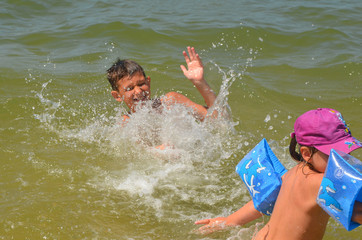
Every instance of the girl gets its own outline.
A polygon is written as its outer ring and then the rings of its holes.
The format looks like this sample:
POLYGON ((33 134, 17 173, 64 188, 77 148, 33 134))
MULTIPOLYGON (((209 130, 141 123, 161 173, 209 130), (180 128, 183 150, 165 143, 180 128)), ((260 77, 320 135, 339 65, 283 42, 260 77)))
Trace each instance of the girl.
MULTIPOLYGON (((289 149, 291 155, 293 159, 299 162, 296 166, 289 170, 282 178, 283 182, 271 217, 268 223, 258 232, 254 238, 256 240, 264 239, 273 240, 299 240, 303 239, 314 240, 318 240, 322 239, 330 216, 317 204, 316 200, 321 183, 327 164, 330 151, 332 148, 347 153, 362 147, 361 143, 353 137, 341 115, 338 111, 326 108, 321 108, 306 112, 296 120, 289 149)), ((228 226, 243 225, 262 216, 262 214, 255 209, 252 200, 240 209, 227 217, 221 217, 210 219, 206 219, 195 222, 195 224, 207 224, 198 229, 203 233, 210 233, 228 226)), ((362 224, 362 203, 356 202, 352 218, 352 221, 362 224)))

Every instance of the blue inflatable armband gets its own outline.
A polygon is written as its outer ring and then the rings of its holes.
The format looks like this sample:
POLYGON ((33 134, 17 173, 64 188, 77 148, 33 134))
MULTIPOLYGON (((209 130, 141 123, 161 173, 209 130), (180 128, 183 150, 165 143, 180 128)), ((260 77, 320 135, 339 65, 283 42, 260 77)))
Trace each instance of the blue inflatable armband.
POLYGON ((362 202, 362 162, 348 154, 332 149, 329 158, 326 170, 318 193, 317 202, 326 212, 345 227, 349 231, 359 226, 359 224, 352 221, 351 220, 353 210, 355 201, 362 202))
POLYGON ((276 200, 278 196, 282 182, 280 177, 287 171, 271 150, 266 140, 264 139, 254 147, 239 163, 236 167, 236 171, 240 176, 246 185, 253 200, 255 209, 267 215, 271 214, 276 200))

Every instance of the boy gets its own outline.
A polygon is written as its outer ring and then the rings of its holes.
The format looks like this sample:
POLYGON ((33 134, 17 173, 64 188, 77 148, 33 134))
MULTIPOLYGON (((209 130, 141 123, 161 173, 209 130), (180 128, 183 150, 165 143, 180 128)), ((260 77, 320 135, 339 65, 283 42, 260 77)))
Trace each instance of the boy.
MULTIPOLYGON (((130 110, 128 114, 123 116, 123 122, 127 121, 130 117, 129 115, 136 111, 138 105, 146 101, 150 100, 150 77, 146 76, 141 66, 135 62, 130 60, 122 60, 118 59, 107 71, 107 77, 112 87, 111 95, 119 102, 124 101, 130 110)), ((207 109, 211 107, 214 103, 216 96, 204 78, 203 73, 203 66, 200 58, 193 47, 187 47, 188 55, 184 50, 183 53, 188 68, 182 65, 180 67, 184 74, 194 85, 198 90, 204 99, 207 107, 195 103, 182 94, 175 92, 170 92, 158 99, 153 100, 153 107, 158 107, 162 105, 169 107, 175 104, 181 104, 191 109, 194 116, 198 119, 202 121, 205 119, 207 113, 207 109)))

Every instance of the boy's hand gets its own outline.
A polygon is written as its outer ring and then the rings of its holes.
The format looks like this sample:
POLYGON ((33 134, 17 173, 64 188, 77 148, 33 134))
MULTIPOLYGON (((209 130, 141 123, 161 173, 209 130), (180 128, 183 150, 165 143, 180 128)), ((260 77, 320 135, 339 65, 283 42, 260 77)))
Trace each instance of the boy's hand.
POLYGON ((201 60, 199 56, 196 52, 194 48, 195 47, 187 47, 188 52, 188 56, 184 50, 183 53, 187 65, 187 69, 186 67, 182 65, 180 66, 183 72, 186 77, 187 78, 192 81, 193 84, 196 85, 204 82, 203 71, 203 65, 201 60))
MULTIPOLYGON (((216 97, 215 93, 212 90, 208 84, 205 80, 203 74, 204 74, 204 70, 202 62, 199 56, 196 52, 194 48, 195 47, 191 47, 187 46, 188 54, 184 51, 183 52, 184 57, 187 64, 187 69, 186 67, 182 65, 180 66, 184 74, 194 85, 200 93, 204 99, 207 106, 209 109, 214 104, 216 97)), ((204 109, 207 111, 205 108, 204 109)))

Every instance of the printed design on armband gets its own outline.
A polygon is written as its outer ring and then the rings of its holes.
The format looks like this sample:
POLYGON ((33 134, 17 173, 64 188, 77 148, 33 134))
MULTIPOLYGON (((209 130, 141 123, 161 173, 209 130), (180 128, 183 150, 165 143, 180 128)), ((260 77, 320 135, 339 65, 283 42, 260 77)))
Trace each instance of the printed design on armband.
POLYGON ((324 178, 320 187, 318 195, 319 195, 318 200, 319 202, 324 204, 325 206, 330 208, 335 211, 340 212, 343 210, 340 205, 330 194, 330 193, 335 194, 337 190, 336 189, 334 186, 333 182, 329 179, 328 178, 324 178))
POLYGON ((256 176, 256 174, 260 174, 261 171, 266 169, 266 167, 259 165, 261 164, 255 164, 257 163, 251 165, 252 161, 252 159, 249 161, 245 161, 245 163, 240 167, 243 168, 244 168, 246 173, 243 174, 243 179, 248 188, 251 193, 252 197, 255 197, 255 194, 260 193, 260 192, 255 189, 256 183, 254 183, 254 180, 256 176))

